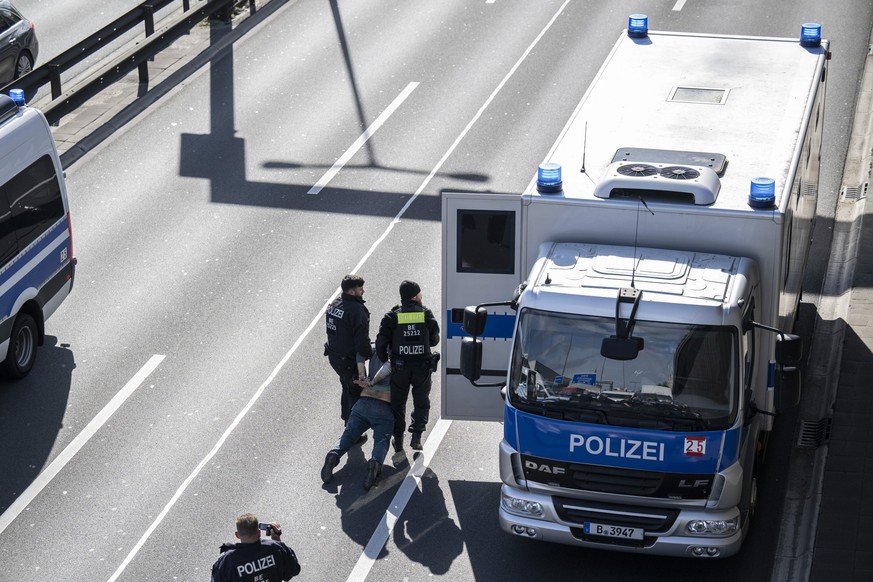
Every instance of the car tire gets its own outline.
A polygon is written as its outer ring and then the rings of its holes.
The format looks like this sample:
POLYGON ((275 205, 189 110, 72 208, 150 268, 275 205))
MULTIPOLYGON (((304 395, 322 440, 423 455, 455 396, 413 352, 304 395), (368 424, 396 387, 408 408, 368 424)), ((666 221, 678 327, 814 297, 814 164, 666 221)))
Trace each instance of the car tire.
POLYGON ((32 71, 34 63, 32 57, 27 51, 23 51, 17 58, 15 68, 15 79, 17 79, 32 71))
POLYGON ((34 365, 38 346, 38 330, 36 322, 32 316, 26 313, 20 313, 16 318, 10 338, 6 359, 0 368, 4 376, 11 379, 20 379, 27 375, 34 365))

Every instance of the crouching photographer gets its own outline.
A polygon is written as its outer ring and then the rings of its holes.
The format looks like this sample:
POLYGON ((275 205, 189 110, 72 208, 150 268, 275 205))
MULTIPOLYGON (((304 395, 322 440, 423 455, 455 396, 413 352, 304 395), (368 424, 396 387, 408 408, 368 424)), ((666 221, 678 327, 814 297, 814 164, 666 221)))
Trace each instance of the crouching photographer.
POLYGON ((239 543, 224 543, 220 548, 221 555, 212 567, 212 582, 286 582, 300 573, 300 565, 293 550, 280 540, 282 532, 281 527, 278 523, 260 523, 253 513, 244 513, 237 518, 235 535, 239 543), (262 530, 267 538, 260 537, 262 530))

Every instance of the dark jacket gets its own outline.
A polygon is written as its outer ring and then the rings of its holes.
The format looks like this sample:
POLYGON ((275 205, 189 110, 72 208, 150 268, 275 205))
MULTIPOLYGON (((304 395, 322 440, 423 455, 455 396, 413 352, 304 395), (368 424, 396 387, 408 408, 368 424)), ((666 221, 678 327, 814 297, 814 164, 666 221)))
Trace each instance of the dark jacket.
POLYGON ((356 354, 360 354, 363 358, 368 359, 372 356, 372 349, 369 334, 370 314, 362 298, 343 293, 328 306, 325 315, 326 319, 327 347, 329 353, 336 356, 350 358, 354 361, 356 354))
POLYGON ((404 360, 415 360, 427 358, 431 355, 430 348, 437 345, 440 341, 439 326, 431 310, 411 300, 407 300, 393 308, 383 316, 375 344, 377 356, 383 361, 387 361, 390 346, 392 358, 404 360), (415 316, 423 313, 423 318, 415 316), (405 320, 401 324, 399 318, 405 320), (404 337, 404 331, 409 333, 404 337))
POLYGON ((295 554, 284 542, 267 539, 262 539, 257 542, 247 543, 225 544, 221 546, 221 555, 212 567, 212 582, 252 582, 256 580, 266 582, 285 582, 300 573, 300 566, 295 554))

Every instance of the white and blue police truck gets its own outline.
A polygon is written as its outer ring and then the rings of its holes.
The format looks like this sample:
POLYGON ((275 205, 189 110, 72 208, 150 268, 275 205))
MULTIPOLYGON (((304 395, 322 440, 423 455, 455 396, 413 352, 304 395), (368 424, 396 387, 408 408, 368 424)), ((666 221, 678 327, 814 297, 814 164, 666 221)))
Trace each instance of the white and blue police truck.
POLYGON ((49 125, 41 111, 25 106, 23 91, 13 89, 9 95, 0 95, 0 373, 7 378, 18 379, 28 374, 34 365, 38 346, 44 343, 45 323, 72 290, 76 262, 73 255, 71 222, 63 171, 49 125))
POLYGON ((706 558, 730 557, 740 549, 757 502, 757 477, 776 412, 799 402, 801 341, 792 334, 816 212, 828 53, 819 24, 803 24, 800 39, 650 32, 646 16, 633 15, 526 191, 519 195, 443 192, 443 366, 441 414, 447 419, 503 421, 499 453, 502 484, 499 520, 503 531, 523 538, 620 551, 706 558))

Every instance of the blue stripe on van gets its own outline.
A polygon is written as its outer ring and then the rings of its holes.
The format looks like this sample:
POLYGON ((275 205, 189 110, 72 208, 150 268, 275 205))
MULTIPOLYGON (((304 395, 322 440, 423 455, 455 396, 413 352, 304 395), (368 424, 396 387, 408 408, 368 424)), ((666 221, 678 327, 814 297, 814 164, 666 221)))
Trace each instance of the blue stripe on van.
MULTIPOLYGON (((483 334, 479 337, 493 339, 511 339, 514 329, 516 318, 515 314, 499 314, 489 313, 486 321, 486 325, 483 334)), ((468 333, 464 332, 460 323, 453 323, 451 320, 451 309, 446 314, 447 328, 445 332, 448 340, 455 337, 468 337, 468 333)))
POLYGON ((66 216, 64 216, 6 265, 0 271, 0 320, 10 317, 16 301, 26 289, 33 288, 38 292, 55 274, 70 262, 71 257, 61 258, 62 250, 69 247, 69 235, 66 216))

